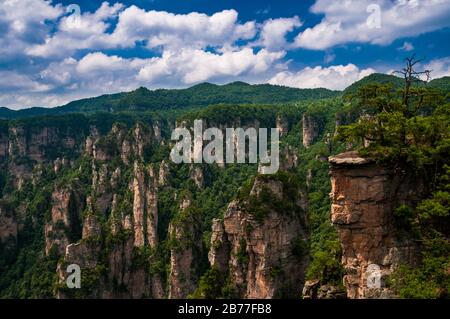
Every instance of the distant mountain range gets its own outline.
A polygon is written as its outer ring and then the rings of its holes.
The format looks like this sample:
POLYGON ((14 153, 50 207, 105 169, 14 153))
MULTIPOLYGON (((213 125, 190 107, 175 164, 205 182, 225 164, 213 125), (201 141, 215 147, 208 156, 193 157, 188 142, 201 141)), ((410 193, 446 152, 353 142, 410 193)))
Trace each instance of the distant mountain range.
MULTIPOLYGON (((202 83, 186 89, 162 89, 152 90, 142 87, 130 92, 107 95, 73 101, 65 105, 53 108, 35 107, 16 111, 5 107, 0 107, 0 119, 14 119, 44 115, 56 115, 70 113, 81 113, 114 112, 130 110, 143 111, 178 109, 189 107, 198 107, 216 104, 271 104, 293 102, 301 100, 328 98, 355 91, 360 87, 369 83, 391 83, 396 88, 402 88, 403 80, 397 76, 374 73, 352 84, 342 92, 322 88, 310 89, 302 89, 266 84, 252 85, 242 82, 235 82, 224 85, 217 85, 209 83, 202 83)), ((432 81, 426 85, 450 91, 450 77, 444 77, 432 81)))

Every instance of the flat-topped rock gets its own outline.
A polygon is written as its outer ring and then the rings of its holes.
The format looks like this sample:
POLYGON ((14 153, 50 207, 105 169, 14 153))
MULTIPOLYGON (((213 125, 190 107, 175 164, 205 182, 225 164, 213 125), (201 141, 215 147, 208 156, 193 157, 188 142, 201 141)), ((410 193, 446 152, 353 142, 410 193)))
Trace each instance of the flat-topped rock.
POLYGON ((337 165, 362 165, 367 164, 372 162, 372 160, 368 158, 365 158, 361 157, 357 151, 351 151, 347 152, 341 153, 335 156, 329 157, 328 161, 332 164, 337 165))

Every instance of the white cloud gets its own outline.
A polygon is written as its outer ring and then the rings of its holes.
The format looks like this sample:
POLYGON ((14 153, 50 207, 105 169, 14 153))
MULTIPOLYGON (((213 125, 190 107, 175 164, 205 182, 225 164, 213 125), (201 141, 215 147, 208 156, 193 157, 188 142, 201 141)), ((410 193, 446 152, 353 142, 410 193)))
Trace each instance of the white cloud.
POLYGON ((120 14, 117 26, 110 38, 112 42, 118 45, 126 47, 133 47, 136 41, 147 41, 147 48, 153 48, 161 46, 165 48, 174 49, 190 47, 195 48, 204 48, 208 46, 221 47, 234 42, 239 39, 251 39, 256 35, 255 23, 251 21, 244 24, 239 24, 237 19, 238 13, 234 10, 224 10, 209 16, 205 14, 194 12, 187 14, 175 14, 163 11, 146 11, 135 6, 131 6, 125 10, 120 14))
POLYGON ((446 76, 450 76, 450 57, 443 57, 445 58, 435 59, 424 65, 424 69, 429 70, 431 70, 431 75, 432 79, 440 78, 441 77, 446 76))
MULTIPOLYGON (((141 85, 151 88, 166 87, 184 87, 204 81, 212 81, 221 83, 238 80, 261 83, 270 79, 271 83, 300 87, 327 87, 333 89, 341 89, 374 70, 370 69, 361 70, 353 64, 324 67, 306 68, 298 72, 288 72, 287 51, 299 48, 326 49, 335 45, 355 41, 384 45, 397 38, 437 29, 450 24, 447 17, 450 5, 442 0, 403 1, 379 0, 382 11, 381 28, 368 30, 366 22, 368 14, 365 8, 374 0, 344 1, 317 0, 312 9, 316 14, 325 14, 322 22, 298 35, 293 43, 286 40, 303 25, 299 16, 264 20, 260 22, 239 20, 237 11, 230 9, 211 14, 198 13, 176 14, 164 11, 144 10, 134 6, 127 7, 114 1, 105 2, 94 12, 83 11, 79 20, 74 20, 62 5, 48 0, 0 0, 0 106, 25 107, 36 105, 57 106, 74 99, 115 92, 132 90, 141 85), (134 49, 137 45, 148 52, 148 57, 133 57, 134 49)), ((449 64, 448 58, 429 62, 434 76, 449 74, 449 64)), ((336 59, 332 50, 325 50, 323 63, 330 64, 336 59)), ((401 49, 408 50, 414 46, 406 41, 401 49)))
POLYGON ((0 71, 0 92, 14 90, 12 91, 31 92, 43 92, 49 90, 50 88, 48 85, 42 84, 26 75, 20 74, 13 71, 0 71))
POLYGON ((287 33, 292 31, 296 28, 300 27, 302 24, 298 16, 291 18, 287 18, 269 19, 264 22, 262 28, 259 43, 264 47, 269 50, 274 51, 278 51, 282 49, 286 48, 287 44, 285 37, 287 33))
POLYGON ((43 97, 53 96, 52 100, 48 98, 49 103, 67 102, 75 98, 81 98, 114 92, 129 91, 141 86, 152 88, 165 87, 183 87, 205 81, 219 81, 227 82, 238 78, 250 80, 255 78, 260 79, 276 72, 279 68, 283 68, 284 64, 280 62, 284 56, 285 52, 270 52, 263 49, 256 52, 251 48, 247 48, 219 53, 208 52, 198 49, 188 49, 172 51, 168 50, 163 52, 162 56, 144 59, 136 58, 125 58, 114 55, 109 56, 101 52, 89 53, 79 60, 67 58, 60 62, 53 62, 47 68, 40 72, 39 80, 46 88, 59 88, 59 93, 56 97, 48 92, 44 95, 32 94, 34 101, 39 100, 41 106, 43 97))
POLYGON ((134 89, 142 84, 135 79, 140 69, 147 63, 147 59, 139 59, 135 58, 127 59, 116 56, 108 56, 100 52, 95 52, 88 54, 79 60, 71 58, 67 58, 60 62, 51 63, 46 69, 40 72, 41 82, 60 89, 62 95, 67 94, 73 95, 77 94, 81 97, 121 91, 128 91, 134 89))
POLYGON ((96 50, 110 48, 134 48, 137 42, 145 42, 148 49, 160 48, 173 50, 188 47, 202 49, 208 47, 218 47, 231 46, 236 40, 253 38, 256 34, 256 26, 254 21, 250 21, 243 24, 238 23, 237 19, 238 13, 234 10, 226 10, 210 15, 193 12, 188 14, 175 14, 163 11, 146 11, 133 5, 125 9, 123 5, 119 3, 111 5, 105 1, 95 13, 83 13, 75 24, 72 16, 63 17, 56 33, 46 38, 45 42, 27 49, 27 53, 33 56, 45 57, 54 56, 65 56, 70 55, 77 50, 86 49, 96 50), (117 24, 111 33, 106 32, 111 25, 106 21, 118 18, 117 24))
POLYGON ((87 55, 80 60, 77 66, 76 70, 81 74, 85 74, 99 72, 114 72, 123 71, 136 68, 143 65, 146 61, 139 59, 125 59, 115 55, 111 56, 108 56, 103 53, 99 52, 94 52, 87 55))
POLYGON ((58 26, 58 31, 51 36, 47 36, 44 43, 37 44, 30 47, 26 50, 28 55, 47 58, 52 57, 65 57, 69 56, 77 50, 84 49, 89 49, 110 48, 115 46, 109 41, 109 36, 106 32, 110 25, 106 20, 115 18, 123 7, 119 2, 111 6, 107 2, 103 2, 99 9, 92 13, 87 12, 80 15, 79 19, 75 19, 72 15, 67 16, 61 19, 58 26))
POLYGON ((245 48, 241 50, 225 52, 221 54, 216 54, 196 49, 187 49, 177 52, 166 51, 161 58, 157 58, 150 61, 145 67, 140 70, 138 78, 147 81, 161 81, 161 77, 170 77, 173 84, 180 80, 184 84, 191 84, 214 79, 222 79, 225 77, 234 77, 246 75, 257 74, 264 75, 264 73, 273 67, 274 63, 284 57, 285 52, 270 52, 264 49, 261 50, 255 54, 251 48, 245 48))
POLYGON ((446 0, 397 1, 387 0, 360 0, 356 1, 348 0, 343 3, 339 1, 329 0, 317 0, 310 11, 317 14, 324 14, 323 20, 318 24, 305 30, 296 37, 294 47, 321 50, 338 45, 353 42, 369 43, 380 45, 388 45, 398 38, 414 36, 450 26, 448 15, 450 8, 450 1, 446 0), (379 18, 379 29, 378 26, 378 16, 379 18))
POLYGON ((0 61, 7 61, 11 59, 16 59, 24 54, 24 52, 30 45, 41 42, 44 40, 50 29, 46 22, 56 19, 63 13, 63 9, 61 5, 52 6, 49 1, 39 0, 0 0, 0 61))
POLYGON ((318 66, 313 68, 307 67, 295 73, 287 71, 281 72, 277 74, 269 80, 269 83, 299 88, 326 88, 334 90, 342 90, 354 82, 370 74, 375 72, 375 70, 370 68, 360 70, 358 67, 352 64, 340 65, 325 67, 318 66))
POLYGON ((0 4, 0 22, 9 22, 11 26, 11 30, 17 33, 22 33, 26 31, 31 31, 29 29, 38 25, 43 25, 45 21, 54 19, 61 15, 63 11, 61 5, 52 6, 50 1, 40 0, 3 0, 0 4))

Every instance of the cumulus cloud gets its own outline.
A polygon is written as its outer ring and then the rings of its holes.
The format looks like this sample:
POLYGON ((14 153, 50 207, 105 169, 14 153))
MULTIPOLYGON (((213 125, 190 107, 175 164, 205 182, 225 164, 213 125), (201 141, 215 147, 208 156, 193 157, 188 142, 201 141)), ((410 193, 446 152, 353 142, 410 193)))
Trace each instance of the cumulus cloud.
POLYGON ((123 5, 119 3, 111 5, 105 1, 95 13, 85 12, 75 22, 72 16, 67 16, 61 19, 56 33, 46 38, 44 43, 34 46, 27 50, 28 54, 41 57, 58 56, 65 56, 70 55, 77 50, 86 49, 95 50, 113 48, 134 48, 138 42, 145 43, 148 49, 162 48, 171 50, 189 47, 200 49, 208 47, 216 47, 220 48, 230 46, 236 41, 242 39, 252 39, 256 34, 256 26, 254 21, 250 21, 243 24, 238 23, 237 19, 238 13, 234 10, 225 10, 214 14, 210 16, 195 12, 187 14, 175 14, 163 11, 146 11, 133 5, 125 9, 123 5), (117 24, 112 32, 107 32, 111 19, 117 19, 117 24))
MULTIPOLYGON (((136 6, 126 6, 115 1, 104 2, 93 12, 81 12, 79 19, 66 12, 67 7, 50 0, 0 0, 0 106, 25 107, 37 105, 56 106, 74 99, 121 91, 128 91, 142 85, 150 88, 167 87, 183 87, 205 81, 224 82, 239 80, 251 82, 267 82, 297 87, 323 87, 341 89, 374 70, 370 69, 361 70, 353 64, 306 68, 298 72, 289 71, 288 52, 299 48, 325 49, 323 62, 327 65, 334 62, 335 56, 328 48, 350 42, 361 42, 385 45, 400 37, 415 35, 448 26, 449 1, 440 0, 406 1, 378 0, 343 1, 316 0, 311 12, 324 16, 321 22, 298 33, 303 26, 304 17, 298 16, 268 19, 261 21, 240 21, 238 11, 231 9, 209 14, 194 12, 182 14, 143 9, 136 6), (368 16, 367 6, 373 2, 379 4, 381 11, 380 28, 368 28, 366 21, 368 16), (139 47, 139 58, 133 55, 139 47)), ((432 60, 428 67, 434 70, 433 77, 449 74, 449 59, 432 60)), ((412 50, 412 44, 405 41, 400 50, 412 50)))
POLYGON ((35 41, 25 41, 20 48, 21 54, 28 55, 31 59, 38 58, 39 64, 14 74, 8 73, 0 84, 0 91, 4 92, 0 102, 13 107, 21 102, 22 106, 41 105, 54 106, 58 103, 67 102, 72 99, 120 91, 128 91, 142 85, 149 87, 179 87, 212 80, 225 82, 236 77, 243 80, 266 79, 285 67, 281 60, 287 52, 276 46, 284 46, 284 35, 300 24, 299 18, 272 19, 258 26, 254 21, 239 23, 238 14, 236 10, 226 10, 210 15, 200 13, 176 14, 163 11, 147 11, 134 6, 126 7, 119 3, 111 4, 105 1, 95 12, 83 12, 77 20, 60 5, 52 6, 48 0, 27 0, 31 10, 37 10, 41 12, 22 22, 14 24, 13 16, 9 14, 20 1, 6 0, 0 7, 8 16, 11 21, 1 20, 7 26, 23 32, 30 24, 43 32, 35 41), (102 51, 106 49, 133 49, 138 42, 146 47, 153 57, 145 58, 125 58, 119 54, 109 55, 102 51), (252 45, 237 45, 237 41, 254 41, 261 30, 263 48, 256 48, 252 45), (11 87, 11 78, 21 83, 21 87, 11 87), (19 89, 27 98, 18 98, 19 89), (80 58, 74 58, 75 54, 84 51, 80 58), (35 74, 32 80, 27 76, 30 72, 35 74))
MULTIPOLYGON (((248 48, 220 53, 207 52, 199 49, 187 49, 172 51, 165 50, 162 56, 143 59, 139 58, 125 58, 115 55, 107 55, 101 52, 90 53, 78 60, 71 58, 67 58, 59 62, 54 62, 39 73, 39 83, 50 90, 44 96, 51 96, 53 88, 58 88, 59 99, 51 99, 52 104, 62 101, 67 102, 75 97, 80 98, 115 92, 132 90, 140 86, 153 87, 181 87, 207 81, 224 81, 237 77, 250 80, 254 78, 265 78, 269 74, 274 74, 278 68, 283 68, 284 64, 280 61, 284 56, 284 52, 270 52, 263 49, 256 52, 252 49, 248 48)), ((32 94, 36 99, 40 94, 32 94)))
POLYGON ((317 0, 311 9, 312 13, 325 15, 323 20, 318 24, 305 30, 296 37, 294 47, 321 50, 347 43, 355 42, 368 43, 380 45, 388 45, 398 38, 415 36, 450 26, 448 15, 450 8, 450 1, 446 0, 396 1, 388 0, 380 0, 375 2, 371 0, 347 0, 343 2, 330 0, 317 0))
POLYGON ((255 23, 251 21, 244 24, 239 24, 237 20, 239 14, 234 10, 225 10, 209 16, 205 14, 194 12, 187 14, 175 14, 163 11, 146 11, 135 6, 131 6, 125 10, 120 14, 117 26, 110 38, 111 41, 119 45, 129 47, 134 45, 136 41, 147 41, 147 48, 153 48, 161 46, 166 48, 173 49, 190 47, 197 48, 203 48, 209 46, 216 46, 220 47, 233 42, 239 39, 250 39, 256 35, 255 23))
POLYGON ((8 25, 7 31, 12 32, 19 36, 27 33, 25 32, 38 31, 32 28, 40 26, 42 27, 47 20, 53 20, 62 14, 63 10, 61 5, 52 6, 49 1, 39 0, 2 0, 0 7, 0 23, 8 25))
POLYGON ((100 72, 114 72, 126 71, 130 69, 135 69, 140 67, 144 65, 145 60, 141 59, 125 59, 115 55, 111 56, 108 56, 101 52, 96 52, 85 55, 79 62, 77 66, 77 71, 81 74, 86 74, 100 72))
POLYGON ((28 55, 46 58, 61 57, 71 56, 76 50, 85 49, 91 49, 110 48, 115 46, 109 39, 110 35, 106 32, 110 25, 107 21, 116 17, 124 5, 117 3, 111 6, 108 2, 103 2, 99 9, 92 13, 87 12, 82 14, 77 19, 72 15, 66 16, 60 20, 58 27, 58 31, 52 35, 46 37, 44 42, 29 47, 26 51, 28 55))
POLYGON ((165 52, 161 58, 154 59, 140 70, 138 78, 147 81, 162 80, 160 79, 170 77, 172 81, 176 82, 179 78, 183 84, 191 84, 214 79, 220 79, 226 77, 235 77, 245 75, 258 74, 263 75, 275 62, 284 56, 284 52, 270 52, 264 49, 255 54, 251 48, 245 48, 241 50, 225 52, 221 54, 216 54, 199 50, 186 49, 179 52, 165 52))
POLYGON ((299 88, 326 88, 334 90, 342 90, 354 82, 376 71, 374 69, 370 68, 360 70, 358 67, 353 64, 349 64, 347 65, 340 65, 325 67, 318 66, 313 68, 307 67, 295 73, 284 71, 277 74, 269 80, 269 83, 299 88))
POLYGON ((137 82, 136 77, 140 68, 144 66, 147 60, 135 58, 126 59, 115 55, 109 56, 99 52, 96 52, 88 54, 79 60, 72 58, 67 58, 60 62, 53 62, 45 69, 40 72, 41 82, 53 87, 58 88, 62 95, 67 94, 71 96, 78 92, 81 97, 89 96, 120 91, 129 91, 144 83, 137 82))
POLYGON ((63 85, 69 88, 76 84, 84 85, 84 89, 98 89, 105 86, 109 83, 117 90, 122 89, 126 86, 132 88, 141 85, 151 86, 160 85, 169 85, 167 86, 193 84, 214 79, 218 80, 228 77, 257 75, 262 76, 270 69, 284 56, 284 52, 270 52, 264 49, 257 52, 250 48, 222 53, 212 53, 197 49, 186 49, 179 51, 165 51, 162 56, 145 59, 133 58, 128 59, 113 55, 109 56, 101 52, 90 53, 78 61, 72 58, 68 58, 59 63, 53 63, 40 73, 42 81, 54 86, 63 85))
POLYGON ((447 57, 439 59, 435 59, 424 65, 424 69, 429 70, 431 70, 431 75, 433 79, 439 78, 445 76, 450 76, 450 57, 447 57))
POLYGON ((298 16, 296 16, 292 18, 287 18, 269 19, 264 22, 262 28, 260 38, 260 44, 264 47, 269 50, 278 51, 282 48, 286 48, 287 44, 286 39, 286 34, 303 25, 298 16))
POLYGON ((50 88, 48 85, 42 84, 26 75, 20 74, 13 71, 0 71, 0 92, 7 92, 11 90, 15 91, 24 92, 43 92, 49 90, 50 88))
POLYGON ((58 18, 64 12, 61 5, 52 6, 50 2, 42 0, 1 0, 0 5, 0 62, 4 62, 13 58, 18 59, 30 45, 36 44, 42 42, 50 31, 50 26, 45 23, 58 18))

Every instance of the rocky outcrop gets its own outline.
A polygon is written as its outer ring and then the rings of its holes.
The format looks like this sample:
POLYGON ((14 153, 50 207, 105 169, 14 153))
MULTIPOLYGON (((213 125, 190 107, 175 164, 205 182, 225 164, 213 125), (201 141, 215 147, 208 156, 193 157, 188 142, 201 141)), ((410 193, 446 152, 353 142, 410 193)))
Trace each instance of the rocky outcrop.
POLYGON ((145 243, 149 243, 152 248, 157 244, 157 225, 158 221, 157 200, 155 181, 148 177, 149 173, 145 174, 144 167, 136 161, 134 167, 133 194, 134 194, 133 207, 134 243, 135 247, 142 247, 145 243))
POLYGON ((302 117, 302 130, 303 146, 306 148, 310 147, 315 141, 319 135, 320 133, 320 127, 316 120, 311 116, 305 113, 304 113, 302 117))
POLYGON ((338 133, 339 127, 345 123, 343 114, 339 113, 338 112, 335 116, 335 127, 333 135, 334 137, 338 135, 338 133))
POLYGON ((185 198, 181 200, 178 216, 170 223, 168 231, 171 245, 170 256, 170 269, 168 281, 169 287, 168 298, 175 299, 186 298, 189 294, 193 293, 197 287, 198 279, 199 281, 201 259, 203 248, 201 231, 198 228, 200 224, 199 217, 196 212, 190 209, 190 200, 185 198))
POLYGON ((190 168, 190 176, 193 181, 198 188, 201 189, 204 187, 204 175, 202 167, 198 166, 193 166, 193 164, 190 168))
MULTIPOLYGON (((72 132, 68 127, 60 127, 54 124, 44 125, 40 122, 36 125, 31 124, 27 125, 22 125, 9 123, 8 129, 1 129, 0 136, 0 163, 5 163, 9 174, 9 181, 12 187, 19 189, 33 176, 33 171, 36 166, 49 164, 53 164, 59 157, 62 162, 64 154, 71 154, 75 156, 81 152, 81 147, 78 146, 77 141, 82 140, 82 132, 72 132)), ((62 167, 60 162, 56 162, 55 167, 57 171, 62 167)))
POLYGON ((136 264, 133 239, 131 239, 116 243, 108 256, 108 267, 107 282, 109 286, 105 291, 103 298, 164 298, 164 291, 160 277, 156 274, 152 276, 148 273, 148 268, 144 265, 136 264), (121 289, 116 289, 119 287, 124 287, 121 289))
POLYGON ((298 162, 299 160, 296 149, 290 146, 286 146, 283 150, 281 155, 280 168, 283 170, 288 170, 294 168, 298 166, 298 162))
POLYGON ((281 137, 286 136, 289 130, 289 124, 286 118, 279 116, 277 116, 276 121, 276 127, 279 132, 279 136, 281 137))
MULTIPOLYGON (((65 177, 56 180, 52 195, 51 207, 44 225, 45 254, 59 259, 57 273, 60 281, 55 294, 60 298, 80 297, 114 298, 164 298, 166 293, 160 270, 150 270, 158 247, 158 184, 166 185, 169 171, 168 163, 145 165, 152 143, 161 142, 163 127, 161 123, 155 123, 151 126, 137 124, 130 128, 122 124, 115 124, 107 134, 105 125, 98 128, 93 125, 87 130, 84 124, 79 127, 65 127, 61 125, 42 125, 41 121, 37 126, 30 125, 25 127, 11 125, 0 129, 0 163, 8 172, 8 180, 14 188, 28 187, 28 178, 34 187, 41 187, 42 178, 65 177), (81 267, 83 289, 70 291, 65 289, 66 267, 74 263, 81 267), (73 178, 74 173, 83 173, 73 178), (80 166, 73 170, 75 163, 80 166), (84 156, 78 161, 78 155, 84 156)), ((16 220, 27 207, 19 205, 15 212, 4 209, 0 201, 0 239, 2 243, 16 241, 17 233, 22 224, 16 220)), ((200 186, 201 178, 197 175, 196 179, 200 186)), ((36 223, 34 215, 32 223, 36 223)))
POLYGON ((18 229, 18 225, 14 217, 13 210, 4 203, 0 203, 0 243, 4 243, 10 240, 16 241, 18 229))
POLYGON ((2 131, 0 131, 0 162, 5 160, 7 158, 9 150, 9 139, 8 132, 2 131))
MULTIPOLYGON (((77 292, 66 289, 64 284, 68 274, 64 271, 68 264, 76 264, 80 266, 81 271, 89 275, 89 286, 82 296, 93 298, 163 298, 165 294, 161 278, 158 273, 149 274, 149 265, 154 257, 143 254, 142 248, 147 247, 155 248, 157 244, 157 225, 158 221, 156 182, 149 177, 155 175, 141 163, 136 160, 130 185, 130 198, 113 194, 111 202, 103 201, 111 211, 108 223, 102 227, 100 220, 105 213, 100 208, 98 200, 105 194, 115 189, 113 185, 119 183, 121 176, 120 169, 116 168, 110 178, 107 172, 106 166, 102 164, 98 172, 93 164, 94 177, 92 190, 99 196, 89 196, 86 201, 81 240, 70 244, 66 244, 64 260, 58 264, 57 271, 61 288, 57 290, 57 298, 72 298, 77 292), (104 227, 110 227, 111 237, 102 236, 104 227)), ((67 199, 60 202, 66 203, 67 199)))
POLYGON ((303 299, 346 299, 346 294, 342 287, 339 287, 327 284, 323 285, 320 284, 320 280, 316 279, 314 280, 310 280, 306 281, 303 290, 302 295, 303 299))
POLYGON ((144 154, 146 146, 151 143, 151 133, 148 127, 144 127, 143 125, 139 124, 137 124, 134 128, 133 132, 134 138, 133 149, 135 156, 141 160, 145 159, 144 158, 144 154))
POLYGON ((139 160, 144 160, 144 159, 148 145, 152 142, 150 128, 141 124, 137 124, 129 131, 121 125, 115 124, 106 136, 99 137, 94 135, 89 137, 86 141, 86 153, 92 155, 97 161, 108 161, 119 155, 124 164, 128 165, 133 158, 139 160))
POLYGON ((158 225, 158 205, 157 190, 155 186, 150 186, 147 190, 146 196, 147 214, 147 226, 146 230, 147 234, 147 242, 150 247, 155 247, 158 242, 158 237, 157 233, 158 225))
POLYGON ((30 138, 27 142, 27 146, 28 148, 27 152, 27 156, 31 159, 39 163, 45 161, 46 153, 42 150, 46 147, 53 144, 57 141, 58 137, 57 133, 55 128, 45 127, 32 133, 31 132, 30 138))
POLYGON ((88 196, 87 203, 87 210, 85 213, 85 217, 83 223, 82 234, 82 238, 85 239, 100 239, 101 233, 101 226, 98 220, 98 216, 95 213, 92 206, 92 198, 88 196))
POLYGON ((64 261, 58 264, 57 271, 61 288, 57 292, 57 298, 71 298, 76 291, 65 289, 64 283, 67 277, 65 270, 68 264, 76 264, 80 266, 81 271, 88 275, 91 281, 88 283, 92 287, 88 287, 89 295, 83 297, 96 298, 131 298, 135 299, 146 298, 164 298, 164 292, 161 280, 158 274, 150 276, 147 267, 136 263, 136 254, 134 248, 134 243, 132 237, 115 242, 108 252, 105 260, 101 257, 105 249, 97 241, 93 240, 88 236, 81 241, 67 246, 64 261))
POLYGON ((105 214, 110 207, 112 198, 112 193, 110 179, 112 178, 108 168, 108 164, 101 164, 99 165, 92 161, 92 194, 95 199, 96 200, 92 202, 93 210, 97 211, 103 214, 105 214))
POLYGON ((144 213, 146 201, 145 202, 144 175, 143 168, 135 161, 134 168, 133 193, 134 194, 133 207, 134 241, 134 245, 138 247, 144 246, 145 241, 144 226, 145 220, 144 213))
POLYGON ((293 206, 291 211, 276 210, 276 203, 287 200, 283 183, 276 180, 256 179, 250 194, 249 202, 234 201, 229 204, 223 220, 215 219, 212 226, 211 249, 209 253, 210 266, 217 268, 222 274, 228 274, 228 279, 234 290, 236 298, 263 298, 298 297, 301 293, 304 281, 304 274, 307 264, 307 258, 301 250, 306 240, 306 216, 300 206, 293 206), (268 196, 268 191, 274 198, 275 205, 268 209, 262 220, 253 214, 250 202, 256 201, 263 196, 268 196))
POLYGON ((80 231, 80 224, 79 220, 80 204, 79 200, 73 191, 68 188, 57 188, 52 195, 52 205, 50 221, 47 222, 44 228, 45 238, 45 253, 48 255, 53 247, 59 255, 63 255, 68 244, 78 239, 80 231))
POLYGON ((162 139, 162 132, 161 123, 157 121, 158 122, 153 123, 153 127, 154 137, 156 141, 160 142, 162 139))
POLYGON ((420 179, 409 173, 397 171, 375 164, 369 159, 360 157, 356 152, 348 152, 330 158, 332 188, 331 197, 332 201, 331 214, 332 223, 337 227, 342 248, 342 263, 345 269, 344 284, 349 298, 386 298, 393 297, 392 293, 385 285, 385 279, 400 263, 413 264, 417 256, 416 245, 411 239, 399 236, 394 221, 393 211, 402 204, 412 204, 419 200, 424 191, 424 184, 420 179), (374 276, 378 277, 376 284, 367 281, 374 276), (375 273, 370 270, 375 268, 375 273))
POLYGON ((163 160, 160 164, 158 176, 159 176, 158 181, 158 185, 162 186, 166 185, 169 172, 169 165, 163 160))
POLYGON ((9 156, 13 158, 25 156, 26 154, 27 146, 26 133, 23 127, 11 127, 9 130, 9 145, 8 152, 9 156))
POLYGON ((61 149, 66 151, 73 150, 78 151, 76 144, 77 135, 70 136, 69 137, 63 129, 53 126, 46 126, 42 127, 38 126, 34 127, 13 126, 9 128, 8 135, 4 134, 0 134, 0 158, 6 155, 4 152, 6 144, 8 144, 8 155, 11 160, 22 158, 26 158, 37 163, 42 163, 50 161, 54 159, 52 152, 47 152, 51 148, 60 147, 61 149))

